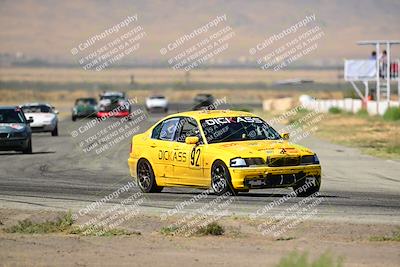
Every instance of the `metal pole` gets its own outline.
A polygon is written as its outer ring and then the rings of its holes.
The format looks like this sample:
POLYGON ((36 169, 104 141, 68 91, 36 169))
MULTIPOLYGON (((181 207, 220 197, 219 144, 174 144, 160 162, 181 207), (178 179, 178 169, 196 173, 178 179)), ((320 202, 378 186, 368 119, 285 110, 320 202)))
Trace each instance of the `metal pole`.
POLYGON ((376 61, 377 65, 376 84, 376 103, 377 115, 379 115, 379 110, 380 92, 380 68, 379 70, 380 64, 379 65, 380 59, 380 45, 378 41, 376 44, 376 49, 377 57, 376 61))
POLYGON ((365 107, 368 111, 369 94, 369 90, 368 81, 364 81, 365 89, 365 107))
POLYGON ((387 67, 386 73, 386 77, 387 81, 386 82, 387 91, 387 95, 388 109, 390 106, 390 98, 391 90, 390 85, 391 79, 390 75, 391 57, 390 48, 391 46, 389 42, 386 43, 387 56, 386 69, 387 67))
POLYGON ((398 90, 398 96, 399 108, 400 106, 400 59, 398 59, 397 62, 397 74, 398 90))

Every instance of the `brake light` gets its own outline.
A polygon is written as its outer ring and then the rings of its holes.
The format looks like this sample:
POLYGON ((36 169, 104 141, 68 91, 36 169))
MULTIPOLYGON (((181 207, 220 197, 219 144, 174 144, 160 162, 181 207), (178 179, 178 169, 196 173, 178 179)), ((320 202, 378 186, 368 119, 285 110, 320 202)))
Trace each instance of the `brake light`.
POLYGON ((133 149, 133 143, 131 143, 130 146, 130 153, 132 153, 133 149))

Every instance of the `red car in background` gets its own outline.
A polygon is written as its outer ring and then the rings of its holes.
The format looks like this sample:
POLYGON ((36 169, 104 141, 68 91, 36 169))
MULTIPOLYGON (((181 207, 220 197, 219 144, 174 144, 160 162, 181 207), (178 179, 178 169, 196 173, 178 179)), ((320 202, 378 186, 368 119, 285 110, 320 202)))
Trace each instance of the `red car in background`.
POLYGON ((131 105, 130 101, 126 99, 125 93, 121 92, 105 92, 100 95, 100 101, 98 102, 97 115, 98 118, 109 117, 126 117, 130 115, 131 109, 131 105))

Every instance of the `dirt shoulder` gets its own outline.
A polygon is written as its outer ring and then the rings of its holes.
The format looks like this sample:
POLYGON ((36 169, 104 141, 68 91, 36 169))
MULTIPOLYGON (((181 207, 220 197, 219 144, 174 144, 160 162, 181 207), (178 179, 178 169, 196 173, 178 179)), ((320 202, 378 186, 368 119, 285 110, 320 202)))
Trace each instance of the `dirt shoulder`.
MULTIPOLYGON (((124 266, 218 266, 276 266, 280 259, 294 251, 307 252, 310 258, 314 259, 327 252, 335 259, 342 258, 345 266, 399 266, 400 258, 399 250, 400 242, 391 240, 385 241, 385 237, 389 237, 399 229, 400 225, 331 223, 305 221, 278 237, 261 234, 259 225, 264 222, 258 219, 250 220, 246 217, 231 216, 222 218, 217 222, 225 231, 223 235, 215 236, 192 235, 188 237, 163 231, 182 217, 172 217, 162 220, 157 216, 138 215, 120 225, 121 230, 135 234, 122 234, 111 236, 86 236, 62 232, 49 234, 29 234, 9 233, 5 230, 25 219, 37 222, 51 221, 60 216, 59 212, 0 209, 0 261, 2 266, 111 266, 115 265, 124 266)), ((81 218, 73 224, 81 223, 89 218, 81 218)))

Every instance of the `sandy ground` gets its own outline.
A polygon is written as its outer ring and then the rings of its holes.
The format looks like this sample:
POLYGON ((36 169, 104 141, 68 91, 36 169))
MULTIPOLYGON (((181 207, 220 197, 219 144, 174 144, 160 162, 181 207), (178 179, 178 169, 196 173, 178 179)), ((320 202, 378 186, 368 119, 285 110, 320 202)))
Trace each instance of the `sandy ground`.
POLYGON ((19 220, 28 218, 34 221, 52 220, 57 216, 54 212, 37 212, 22 210, 0 209, 1 228, 0 237, 0 260, 1 266, 153 266, 188 266, 275 266, 282 257, 293 251, 307 252, 312 260, 325 252, 329 252, 333 258, 342 258, 345 266, 400 266, 400 243, 391 241, 370 241, 371 236, 385 236, 398 229, 399 225, 375 224, 354 224, 322 223, 306 221, 286 233, 278 239, 272 236, 263 236, 258 230, 257 226, 261 221, 250 221, 244 217, 224 217, 218 222, 224 227, 226 232, 223 236, 192 236, 192 237, 164 235, 159 232, 161 228, 179 219, 179 217, 170 218, 166 221, 161 221, 159 217, 140 215, 120 226, 127 230, 140 232, 140 235, 105 237, 91 237, 63 234, 37 234, 33 235, 4 233, 3 229, 15 224, 19 220))

